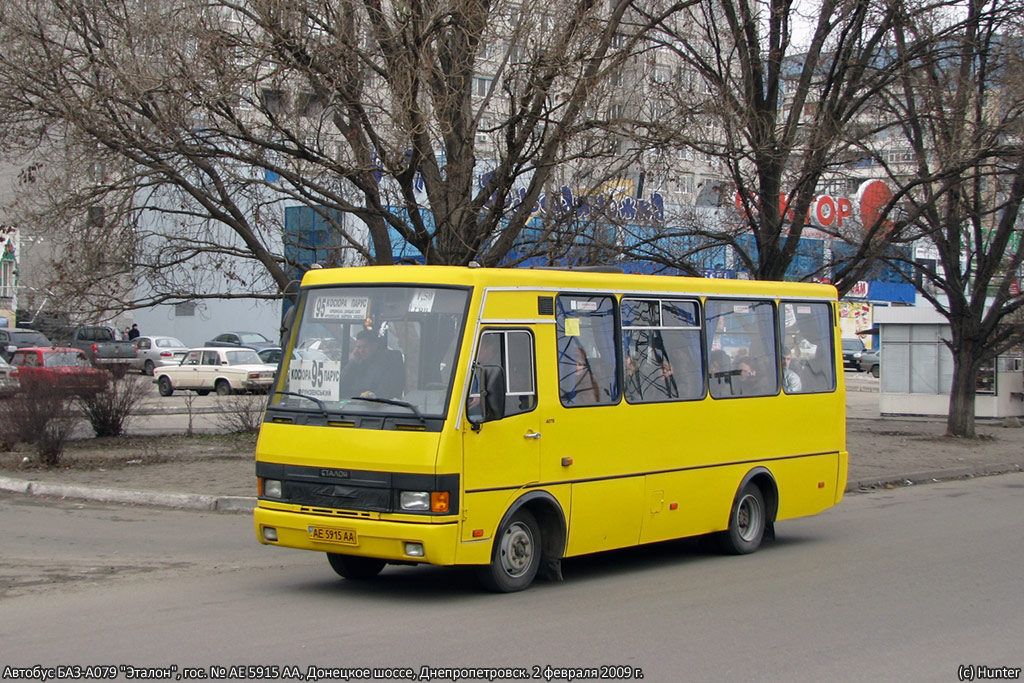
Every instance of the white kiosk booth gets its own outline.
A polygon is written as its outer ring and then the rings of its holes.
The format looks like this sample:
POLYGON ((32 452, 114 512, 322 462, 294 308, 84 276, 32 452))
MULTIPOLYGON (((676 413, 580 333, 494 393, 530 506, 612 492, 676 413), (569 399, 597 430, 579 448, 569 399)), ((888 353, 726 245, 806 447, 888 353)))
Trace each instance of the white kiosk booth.
MULTIPOLYGON (((879 329, 881 351, 880 400, 879 408, 882 415, 948 415, 953 368, 952 354, 943 340, 951 337, 947 320, 931 307, 875 307, 874 323, 879 329)), ((996 363, 982 370, 978 378, 975 412, 977 418, 998 418, 1024 415, 1024 375, 1021 357, 998 357, 996 363)))

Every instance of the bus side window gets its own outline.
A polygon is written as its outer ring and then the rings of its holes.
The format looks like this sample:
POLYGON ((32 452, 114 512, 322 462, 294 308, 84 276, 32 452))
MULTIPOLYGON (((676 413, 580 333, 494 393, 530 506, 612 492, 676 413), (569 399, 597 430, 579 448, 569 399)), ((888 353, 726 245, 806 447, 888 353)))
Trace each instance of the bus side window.
POLYGON ((787 303, 780 305, 781 338, 785 346, 783 350, 784 358, 788 358, 788 368, 784 367, 784 379, 787 372, 795 373, 800 381, 784 383, 786 393, 812 393, 833 391, 835 387, 834 359, 833 350, 831 306, 826 303, 787 303))
POLYGON ((776 341, 777 329, 774 304, 770 301, 710 299, 706 302, 706 330, 709 353, 709 387, 712 398, 725 398, 735 396, 768 396, 779 392, 779 362, 776 355, 776 341))
POLYGON ((472 422, 482 421, 480 381, 482 367, 499 368, 504 377, 504 398, 492 396, 492 400, 503 400, 503 416, 507 417, 531 411, 537 406, 534 361, 534 346, 532 333, 527 330, 486 331, 481 337, 474 366, 474 373, 467 405, 467 414, 472 422))
POLYGON ((505 415, 513 415, 533 410, 537 404, 534 367, 534 347, 532 334, 527 330, 505 332, 506 342, 507 378, 506 385, 507 389, 505 415))
POLYGON ((568 407, 618 404, 621 395, 619 384, 620 371, 618 367, 615 310, 615 298, 608 295, 578 295, 564 294, 556 297, 556 343, 560 401, 568 407))
POLYGON ((689 400, 697 400, 704 396, 704 370, 702 361, 700 315, 698 302, 690 300, 630 297, 623 297, 621 304, 622 346, 625 399, 631 403, 689 400))

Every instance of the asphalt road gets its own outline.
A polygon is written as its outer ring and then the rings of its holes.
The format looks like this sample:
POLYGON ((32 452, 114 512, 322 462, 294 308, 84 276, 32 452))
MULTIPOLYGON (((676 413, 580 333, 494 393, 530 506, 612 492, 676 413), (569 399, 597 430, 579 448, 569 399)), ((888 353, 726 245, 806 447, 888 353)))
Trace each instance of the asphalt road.
POLYGON ((567 560, 564 583, 539 582, 523 594, 493 595, 481 592, 466 569, 390 567, 374 581, 348 582, 335 578, 322 555, 257 545, 248 517, 38 500, 0 495, 0 538, 4 538, 0 632, 0 667, 69 664, 199 667, 242 665, 313 666, 459 667, 480 666, 540 667, 621 665, 641 669, 646 681, 713 680, 957 680, 960 666, 1019 667, 1023 666, 1024 598, 1019 575, 1024 562, 1020 498, 1024 473, 851 495, 840 506, 815 517, 779 524, 777 541, 748 557, 722 557, 691 540, 567 560))

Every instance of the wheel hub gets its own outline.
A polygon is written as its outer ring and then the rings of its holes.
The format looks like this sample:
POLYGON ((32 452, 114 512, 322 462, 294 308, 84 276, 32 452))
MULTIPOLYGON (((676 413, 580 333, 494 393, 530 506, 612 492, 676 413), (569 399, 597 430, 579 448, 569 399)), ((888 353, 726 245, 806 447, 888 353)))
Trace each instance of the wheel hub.
POLYGON ((502 539, 501 559, 504 570, 511 576, 518 576, 524 573, 530 565, 533 553, 533 542, 528 529, 516 523, 510 527, 502 539))

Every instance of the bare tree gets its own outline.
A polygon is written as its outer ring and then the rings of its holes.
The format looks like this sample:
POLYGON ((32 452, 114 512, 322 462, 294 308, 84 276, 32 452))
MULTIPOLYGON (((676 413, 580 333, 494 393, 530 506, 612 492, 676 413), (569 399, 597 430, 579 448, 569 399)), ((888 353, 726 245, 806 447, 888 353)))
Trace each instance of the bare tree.
MULTIPOLYGON (((0 36, 8 47, 0 57, 0 100, 5 138, 28 148, 42 144, 67 150, 84 165, 100 160, 104 173, 67 179, 60 169, 49 169, 67 209, 104 208, 103 235, 118 233, 123 250, 105 264, 148 286, 142 299, 123 298, 128 307, 209 296, 277 296, 293 292, 304 248, 329 264, 390 263, 400 243, 425 263, 495 265, 547 241, 523 234, 563 168, 606 174, 612 152, 575 142, 610 123, 605 83, 653 23, 689 4, 667 2, 656 17, 639 16, 628 0, 568 0, 556 8, 495 0, 444 0, 429 2, 358 0, 124 0, 10 0, 0 10, 0 36), (307 244, 280 223, 286 207, 300 207, 319 237, 307 244)), ((79 217, 80 235, 94 245, 87 220, 79 217)), ((45 207, 37 202, 25 215, 45 216, 45 207)))
POLYGON ((1019 273, 1023 257, 1021 205, 1024 195, 1024 63, 1021 51, 1024 39, 1020 4, 966 0, 949 3, 942 14, 903 16, 895 28, 899 48, 913 49, 919 56, 900 68, 898 86, 888 93, 889 119, 900 123, 896 132, 912 151, 912 168, 900 174, 890 168, 890 181, 901 189, 909 226, 936 251, 937 266, 915 263, 926 283, 920 293, 949 321, 953 368, 947 429, 948 435, 974 437, 976 384, 980 368, 1024 340, 1020 313, 1024 300, 1019 291, 1019 273))
MULTIPOLYGON (((792 0, 755 3, 744 0, 715 0, 657 20, 658 49, 671 52, 681 64, 662 91, 668 106, 644 128, 648 140, 657 145, 690 153, 703 163, 704 174, 715 182, 685 190, 698 196, 695 209, 668 224, 631 236, 631 251, 635 256, 692 273, 699 265, 719 262, 727 246, 735 256, 735 266, 757 279, 784 280, 808 229, 808 217, 826 180, 856 179, 849 171, 850 162, 878 129, 868 112, 879 90, 894 77, 894 67, 909 57, 893 49, 891 29, 900 9, 899 3, 827 0, 814 4, 815 17, 800 17, 792 0), (807 27, 807 38, 796 41, 798 21, 807 27)), ((893 201, 868 225, 839 227, 839 221, 816 227, 829 238, 855 245, 854 253, 841 263, 825 262, 822 270, 798 273, 798 277, 830 277, 842 295, 862 276, 886 243, 876 237, 893 228, 889 215, 898 202, 893 201)))

